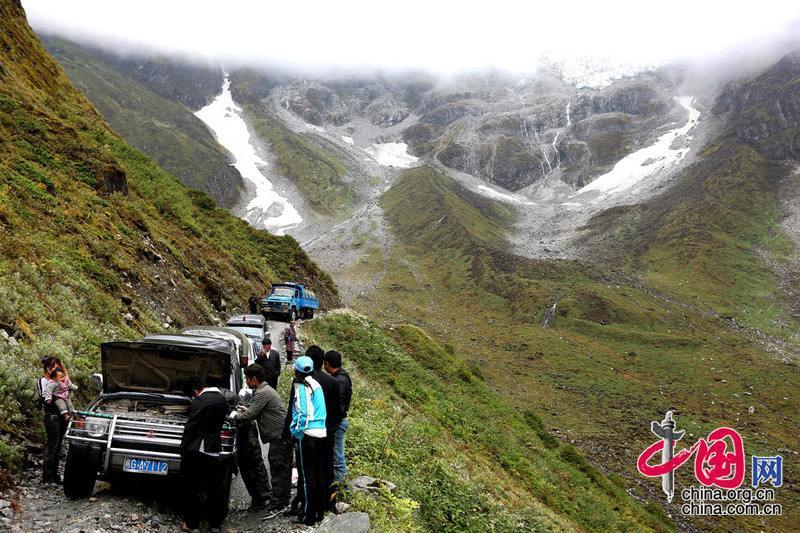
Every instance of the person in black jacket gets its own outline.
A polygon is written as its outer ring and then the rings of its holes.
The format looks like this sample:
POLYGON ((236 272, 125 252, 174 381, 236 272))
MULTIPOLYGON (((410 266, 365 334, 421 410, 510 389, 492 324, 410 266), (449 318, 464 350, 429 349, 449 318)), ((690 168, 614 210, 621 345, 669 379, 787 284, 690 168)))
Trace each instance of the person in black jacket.
POLYGON ((339 386, 340 400, 340 411, 341 419, 334 431, 334 449, 333 458, 334 480, 337 483, 343 482, 347 473, 347 469, 344 450, 345 444, 345 434, 349 426, 347 416, 352 396, 352 383, 349 375, 342 365, 340 353, 332 350, 325 353, 324 360, 324 370, 336 380, 339 386))
MULTIPOLYGON (((313 378, 320 384, 324 395, 327 415, 326 420, 326 435, 324 445, 324 469, 323 476, 328 498, 326 507, 332 511, 336 504, 333 498, 334 491, 333 486, 334 480, 333 461, 334 429, 341 421, 340 395, 337 381, 322 370, 324 351, 319 346, 313 345, 306 350, 306 356, 310 357, 314 364, 313 378)), ((291 422, 291 408, 284 424, 284 439, 290 439, 289 427, 291 422)), ((299 492, 292 505, 293 510, 302 503, 302 496, 299 492)), ((289 406, 293 405, 294 399, 294 391, 292 387, 289 399, 289 406)))
POLYGON ((264 381, 275 390, 277 390, 278 380, 280 376, 282 366, 279 354, 277 350, 272 349, 272 342, 269 336, 263 338, 262 343, 262 348, 259 352, 255 360, 255 364, 261 366, 264 372, 264 381))
POLYGON ((200 513, 203 507, 200 503, 200 494, 206 492, 208 502, 207 508, 209 525, 212 531, 218 530, 224 521, 228 506, 223 492, 225 487, 224 476, 231 475, 220 460, 221 444, 221 433, 228 411, 228 402, 218 388, 205 386, 199 377, 195 376, 190 379, 188 386, 193 398, 180 445, 182 490, 184 505, 185 528, 189 530, 197 530, 200 522, 200 513))
POLYGON ((250 314, 258 314, 259 299, 253 294, 252 293, 248 300, 248 305, 250 314))

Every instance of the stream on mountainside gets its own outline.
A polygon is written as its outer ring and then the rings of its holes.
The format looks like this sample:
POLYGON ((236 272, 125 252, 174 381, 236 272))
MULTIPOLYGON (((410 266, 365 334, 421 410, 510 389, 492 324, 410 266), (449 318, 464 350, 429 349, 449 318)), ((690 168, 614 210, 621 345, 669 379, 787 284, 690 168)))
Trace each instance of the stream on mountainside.
POLYGON ((268 162, 261 158, 251 140, 251 135, 247 125, 242 116, 242 110, 233 100, 231 92, 229 75, 225 73, 221 93, 209 104, 194 114, 213 131, 218 142, 231 153, 235 161, 233 165, 252 186, 252 197, 247 204, 242 218, 255 227, 269 230, 278 235, 283 235, 287 229, 297 226, 304 219, 288 199, 280 194, 266 175, 264 170, 270 166, 268 162))

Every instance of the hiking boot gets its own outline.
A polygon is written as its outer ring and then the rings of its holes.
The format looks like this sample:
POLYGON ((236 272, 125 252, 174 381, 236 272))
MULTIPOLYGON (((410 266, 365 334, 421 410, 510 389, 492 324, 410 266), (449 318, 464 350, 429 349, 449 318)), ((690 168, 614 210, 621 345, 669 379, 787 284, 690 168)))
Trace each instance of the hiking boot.
POLYGON ((285 504, 272 504, 268 506, 266 510, 266 514, 262 518, 262 520, 269 520, 274 518, 280 515, 285 513, 289 508, 289 503, 285 504))
POLYGON ((263 500, 253 500, 247 510, 248 513, 258 512, 267 509, 267 502, 263 500))

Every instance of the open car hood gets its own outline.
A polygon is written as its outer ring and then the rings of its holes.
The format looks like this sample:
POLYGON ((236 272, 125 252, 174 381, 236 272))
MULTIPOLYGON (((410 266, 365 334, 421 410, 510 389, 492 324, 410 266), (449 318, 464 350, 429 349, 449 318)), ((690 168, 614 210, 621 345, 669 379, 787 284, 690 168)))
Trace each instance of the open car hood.
POLYGON ((232 358, 235 358, 235 349, 227 340, 176 335, 156 335, 134 342, 112 342, 101 344, 103 383, 103 392, 110 393, 127 391, 140 392, 183 394, 184 386, 190 377, 197 376, 204 380, 209 376, 223 384, 229 383, 232 369, 232 358))

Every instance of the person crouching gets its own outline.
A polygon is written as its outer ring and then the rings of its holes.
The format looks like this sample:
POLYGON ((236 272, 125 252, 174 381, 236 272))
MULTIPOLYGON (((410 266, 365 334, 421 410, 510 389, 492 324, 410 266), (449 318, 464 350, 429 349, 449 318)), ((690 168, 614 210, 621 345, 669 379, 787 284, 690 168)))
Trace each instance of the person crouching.
POLYGON ((322 519, 325 511, 327 490, 324 479, 326 424, 327 415, 323 390, 313 376, 314 364, 311 358, 303 356, 294 361, 295 377, 292 385, 294 390, 290 431, 297 444, 297 452, 300 462, 298 489, 303 491, 303 504, 299 512, 299 521, 309 526, 314 524, 322 519))

